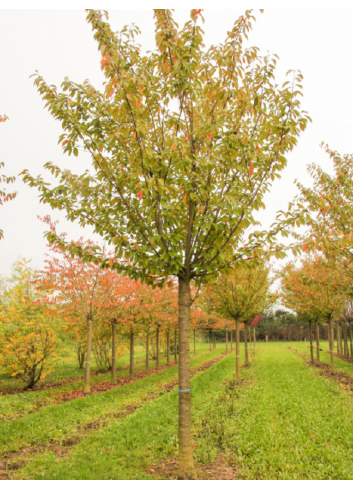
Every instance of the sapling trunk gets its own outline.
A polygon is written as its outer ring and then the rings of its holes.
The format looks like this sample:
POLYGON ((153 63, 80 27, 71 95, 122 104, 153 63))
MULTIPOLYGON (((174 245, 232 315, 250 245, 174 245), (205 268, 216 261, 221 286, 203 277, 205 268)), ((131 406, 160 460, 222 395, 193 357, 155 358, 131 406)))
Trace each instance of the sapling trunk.
MULTIPOLYGON (((334 332, 333 323, 333 319, 330 319, 329 322, 329 332, 331 339, 331 346, 335 345, 334 344, 334 332)), ((333 347, 331 349, 330 347, 331 365, 331 374, 334 374, 335 372, 334 358, 334 354, 333 347)))
POLYGON ((341 327, 338 323, 336 326, 337 336, 337 353, 340 354, 341 354, 341 327))
POLYGON ((351 358, 353 361, 353 342, 352 327, 352 323, 350 322, 349 321, 350 343, 351 358))
POLYGON ((231 352, 233 349, 233 329, 231 332, 231 352))
POLYGON ((193 453, 191 427, 191 401, 190 378, 190 313, 191 303, 190 282, 185 279, 179 278, 179 427, 178 431, 179 447, 179 465, 178 478, 184 480, 196 479, 193 457, 193 453))
POLYGON ((132 379, 134 378, 134 333, 132 330, 130 333, 130 361, 129 378, 132 379))
POLYGON ((347 329, 347 323, 345 322, 343 327, 344 337, 344 354, 345 358, 348 358, 349 354, 348 351, 348 346, 347 329))
POLYGON ((158 325, 156 333, 156 369, 159 370, 160 366, 160 329, 158 325))
POLYGON ((253 334, 254 348, 254 355, 255 357, 256 349, 256 329, 254 326, 253 330, 253 334))
POLYGON ((309 322, 309 333, 310 343, 310 347, 311 363, 314 363, 313 343, 312 325, 312 323, 310 320, 309 322))
POLYGON ((196 333, 194 329, 193 333, 194 341, 194 356, 196 353, 196 333))
POLYGON ((215 351, 216 347, 216 336, 214 331, 213 333, 213 348, 215 351))
POLYGON ((87 395, 91 393, 90 384, 90 378, 91 358, 92 336, 93 324, 91 319, 87 319, 87 343, 86 364, 85 372, 84 385, 84 395, 87 395))
POLYGON ((115 321, 113 321, 112 326, 112 362, 111 379, 111 383, 114 384, 116 383, 116 325, 115 321))
POLYGON ((228 330, 226 330, 226 352, 228 352, 228 330))
POLYGON ((244 326, 244 336, 245 354, 245 364, 247 365, 249 364, 248 351, 248 334, 247 323, 245 323, 244 326))
POLYGON ((213 350, 212 349, 212 333, 210 330, 209 345, 209 351, 213 350))
POLYGON ((321 362, 320 361, 320 335, 319 324, 317 320, 316 323, 316 341, 317 359, 317 363, 321 362))
POLYGON ((240 324, 239 319, 236 319, 236 376, 238 385, 241 381, 240 364, 240 324))
POLYGON ((170 332, 168 329, 167 334, 167 364, 169 367, 170 363, 170 332))
POLYGON ((174 351, 174 359, 175 365, 178 361, 177 352, 177 330, 175 330, 175 334, 174 351))
POLYGON ((149 373, 149 332, 147 329, 146 336, 146 363, 145 367, 146 373, 149 373))

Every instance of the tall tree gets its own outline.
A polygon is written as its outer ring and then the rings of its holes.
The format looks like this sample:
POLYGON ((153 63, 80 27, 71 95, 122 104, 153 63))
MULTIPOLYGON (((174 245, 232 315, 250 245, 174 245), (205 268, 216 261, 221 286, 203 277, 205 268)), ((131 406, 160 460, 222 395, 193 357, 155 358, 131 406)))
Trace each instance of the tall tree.
MULTIPOLYGON (((191 295, 191 284, 262 252, 265 243, 274 242, 277 233, 284 230, 280 222, 268 231, 254 232, 243 239, 245 230, 256 223, 253 213, 264 206, 264 196, 286 165, 286 153, 296 145, 300 132, 305 129, 309 117, 300 108, 301 73, 296 74, 280 88, 275 81, 276 56, 261 56, 257 48, 244 48, 243 41, 248 35, 254 17, 250 9, 235 22, 223 44, 204 50, 202 28, 197 24, 203 9, 192 9, 189 22, 179 29, 169 9, 154 9, 156 50, 145 55, 134 39, 139 32, 138 27, 126 28, 115 34, 101 11, 88 10, 87 19, 92 26, 102 57, 101 66, 106 78, 105 92, 101 93, 88 82, 79 85, 65 78, 62 94, 37 75, 35 82, 51 114, 62 123, 65 132, 59 138, 66 153, 78 156, 81 149, 92 155, 92 169, 79 176, 50 163, 45 166, 61 180, 54 189, 41 178, 32 178, 26 170, 23 180, 40 189, 42 202, 65 211, 69 220, 76 220, 83 226, 89 225, 115 247, 116 256, 130 261, 128 266, 113 266, 149 283, 162 282, 169 276, 177 276, 179 292, 179 479, 195 478, 192 448, 189 334, 191 295)), ((54 233, 48 233, 48 239, 64 247, 68 244, 54 233)), ((78 246, 75 251, 81 256, 86 253, 78 246)))

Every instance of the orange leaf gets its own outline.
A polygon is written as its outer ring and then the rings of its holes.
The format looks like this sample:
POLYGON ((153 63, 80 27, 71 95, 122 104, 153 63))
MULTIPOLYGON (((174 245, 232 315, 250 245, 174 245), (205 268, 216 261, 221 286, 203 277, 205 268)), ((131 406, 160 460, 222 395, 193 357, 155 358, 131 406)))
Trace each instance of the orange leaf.
POLYGON ((171 148, 173 151, 176 147, 176 145, 174 142, 171 146, 171 148))
POLYGON ((307 244, 304 244, 303 247, 303 251, 306 252, 307 250, 307 244))
POLYGON ((210 139, 211 139, 211 134, 209 131, 207 134, 207 138, 210 139))
POLYGON ((137 100, 137 106, 139 110, 141 107, 141 103, 142 103, 140 99, 137 100))
POLYGON ((138 195, 139 200, 141 201, 141 200, 143 196, 143 190, 141 190, 138 195))
POLYGON ((186 193, 184 197, 183 198, 184 203, 186 200, 187 194, 186 193))

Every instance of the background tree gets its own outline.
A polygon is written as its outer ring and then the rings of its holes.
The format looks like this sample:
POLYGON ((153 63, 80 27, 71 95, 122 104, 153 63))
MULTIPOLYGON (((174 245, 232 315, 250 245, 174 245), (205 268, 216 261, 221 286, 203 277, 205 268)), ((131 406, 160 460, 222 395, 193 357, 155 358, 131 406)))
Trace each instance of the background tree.
MULTIPOLYGON (((87 339, 86 344, 86 351, 84 389, 85 394, 90 394, 90 377, 93 322, 101 318, 105 310, 109 308, 112 295, 115 289, 116 273, 109 269, 104 270, 95 263, 84 261, 74 256, 69 248, 65 250, 53 244, 51 248, 53 256, 48 255, 45 268, 37 277, 39 288, 47 293, 49 302, 57 306, 62 316, 67 322, 82 321, 86 326, 87 339)), ((86 251, 93 249, 93 242, 88 239, 85 243, 82 239, 74 245, 79 246, 86 251)), ((105 257, 104 249, 101 256, 105 257)))
MULTIPOLYGON (((203 31, 197 23, 203 9, 192 9, 189 22, 179 29, 169 9, 155 9, 156 50, 144 55, 134 38, 139 31, 135 26, 114 34, 101 11, 88 10, 87 19, 92 26, 102 57, 101 66, 106 78, 105 92, 101 93, 86 81, 83 85, 64 79, 62 94, 37 75, 35 82, 51 114, 61 122, 65 132, 59 138, 66 153, 78 156, 80 149, 91 154, 93 168, 79 176, 50 163, 45 166, 61 180, 54 189, 41 178, 32 178, 26 170, 24 180, 40 189, 42 202, 65 211, 69 220, 76 220, 83 226, 89 225, 115 247, 116 257, 130 264, 122 267, 116 262, 114 267, 149 283, 162 282, 170 275, 178 278, 179 295, 179 478, 195 478, 192 452, 189 335, 191 298, 190 289, 192 281, 199 281, 263 251, 265 243, 273 243, 277 232, 287 233, 280 222, 269 231, 256 231, 244 238, 244 232, 256 222, 252 213, 264 207, 263 198, 286 165, 286 153, 296 145, 300 132, 305 129, 309 117, 300 108, 302 74, 297 74, 280 89, 275 80, 276 56, 261 56, 257 48, 245 48, 242 41, 247 38, 254 17, 250 9, 236 21, 223 44, 204 50, 203 31)), ((102 256, 77 246, 75 250, 78 255, 94 259, 102 256)), ((53 232, 48 232, 47 239, 64 247, 67 243, 53 232)))
POLYGON ((37 292, 33 283, 33 274, 28 261, 19 261, 14 264, 14 268, 9 289, 5 291, 0 312, 0 361, 5 373, 19 379, 24 383, 25 389, 32 389, 38 382, 46 377, 51 372, 51 365, 56 356, 56 337, 54 324, 55 320, 42 295, 37 292))
POLYGON ((335 373, 333 343, 333 324, 334 320, 339 318, 344 309, 344 304, 347 297, 347 290, 350 286, 350 282, 344 273, 342 267, 337 267, 337 263, 316 254, 302 259, 300 268, 296 269, 293 264, 289 264, 284 270, 283 277, 283 286, 284 304, 291 307, 307 320, 318 322, 319 318, 328 322, 329 326, 329 331, 328 336, 330 345, 331 367, 331 372, 335 373))
MULTIPOLYGON (((232 269, 231 274, 226 275, 221 275, 214 284, 210 287, 211 297, 217 312, 221 317, 232 318, 236 324, 236 372, 237 382, 241 382, 240 365, 240 352, 239 348, 240 334, 240 326, 242 322, 250 322, 262 308, 268 299, 269 289, 271 282, 269 275, 270 269, 262 264, 257 267, 239 266, 232 269)), ((245 328, 246 347, 247 345, 247 324, 245 328)), ((246 361, 248 364, 248 356, 246 350, 246 361)))

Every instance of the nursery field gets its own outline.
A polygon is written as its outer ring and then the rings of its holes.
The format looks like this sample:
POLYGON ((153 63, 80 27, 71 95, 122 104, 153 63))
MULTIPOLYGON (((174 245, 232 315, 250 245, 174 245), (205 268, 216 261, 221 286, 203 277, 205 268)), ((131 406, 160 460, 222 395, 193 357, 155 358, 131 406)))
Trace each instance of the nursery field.
MULTIPOLYGON (((337 376, 327 374, 323 365, 329 363, 326 343, 321 343, 321 368, 307 364, 311 354, 306 343, 258 343, 255 357, 250 354, 251 366, 242 368, 242 381, 239 386, 234 382, 235 352, 225 353, 225 344, 217 345, 216 350, 209 351, 207 344, 198 344, 196 353, 191 359, 192 416, 194 452, 197 477, 201 479, 353 479, 353 398, 350 381, 353 377, 353 364, 336 358, 337 376)), ((152 367, 150 374, 140 378, 144 364, 136 367, 137 377, 132 381, 119 384, 119 380, 126 376, 126 370, 118 370, 117 386, 82 398, 74 395, 83 385, 80 380, 50 388, 0 396, 0 479, 176 479, 178 417, 177 366, 161 367, 157 373, 152 367)), ((109 383, 109 374, 100 374, 92 377, 92 385, 109 383)), ((241 344, 240 361, 244 363, 244 350, 241 344)), ((69 378, 68 372, 62 372, 62 378, 69 378)))

